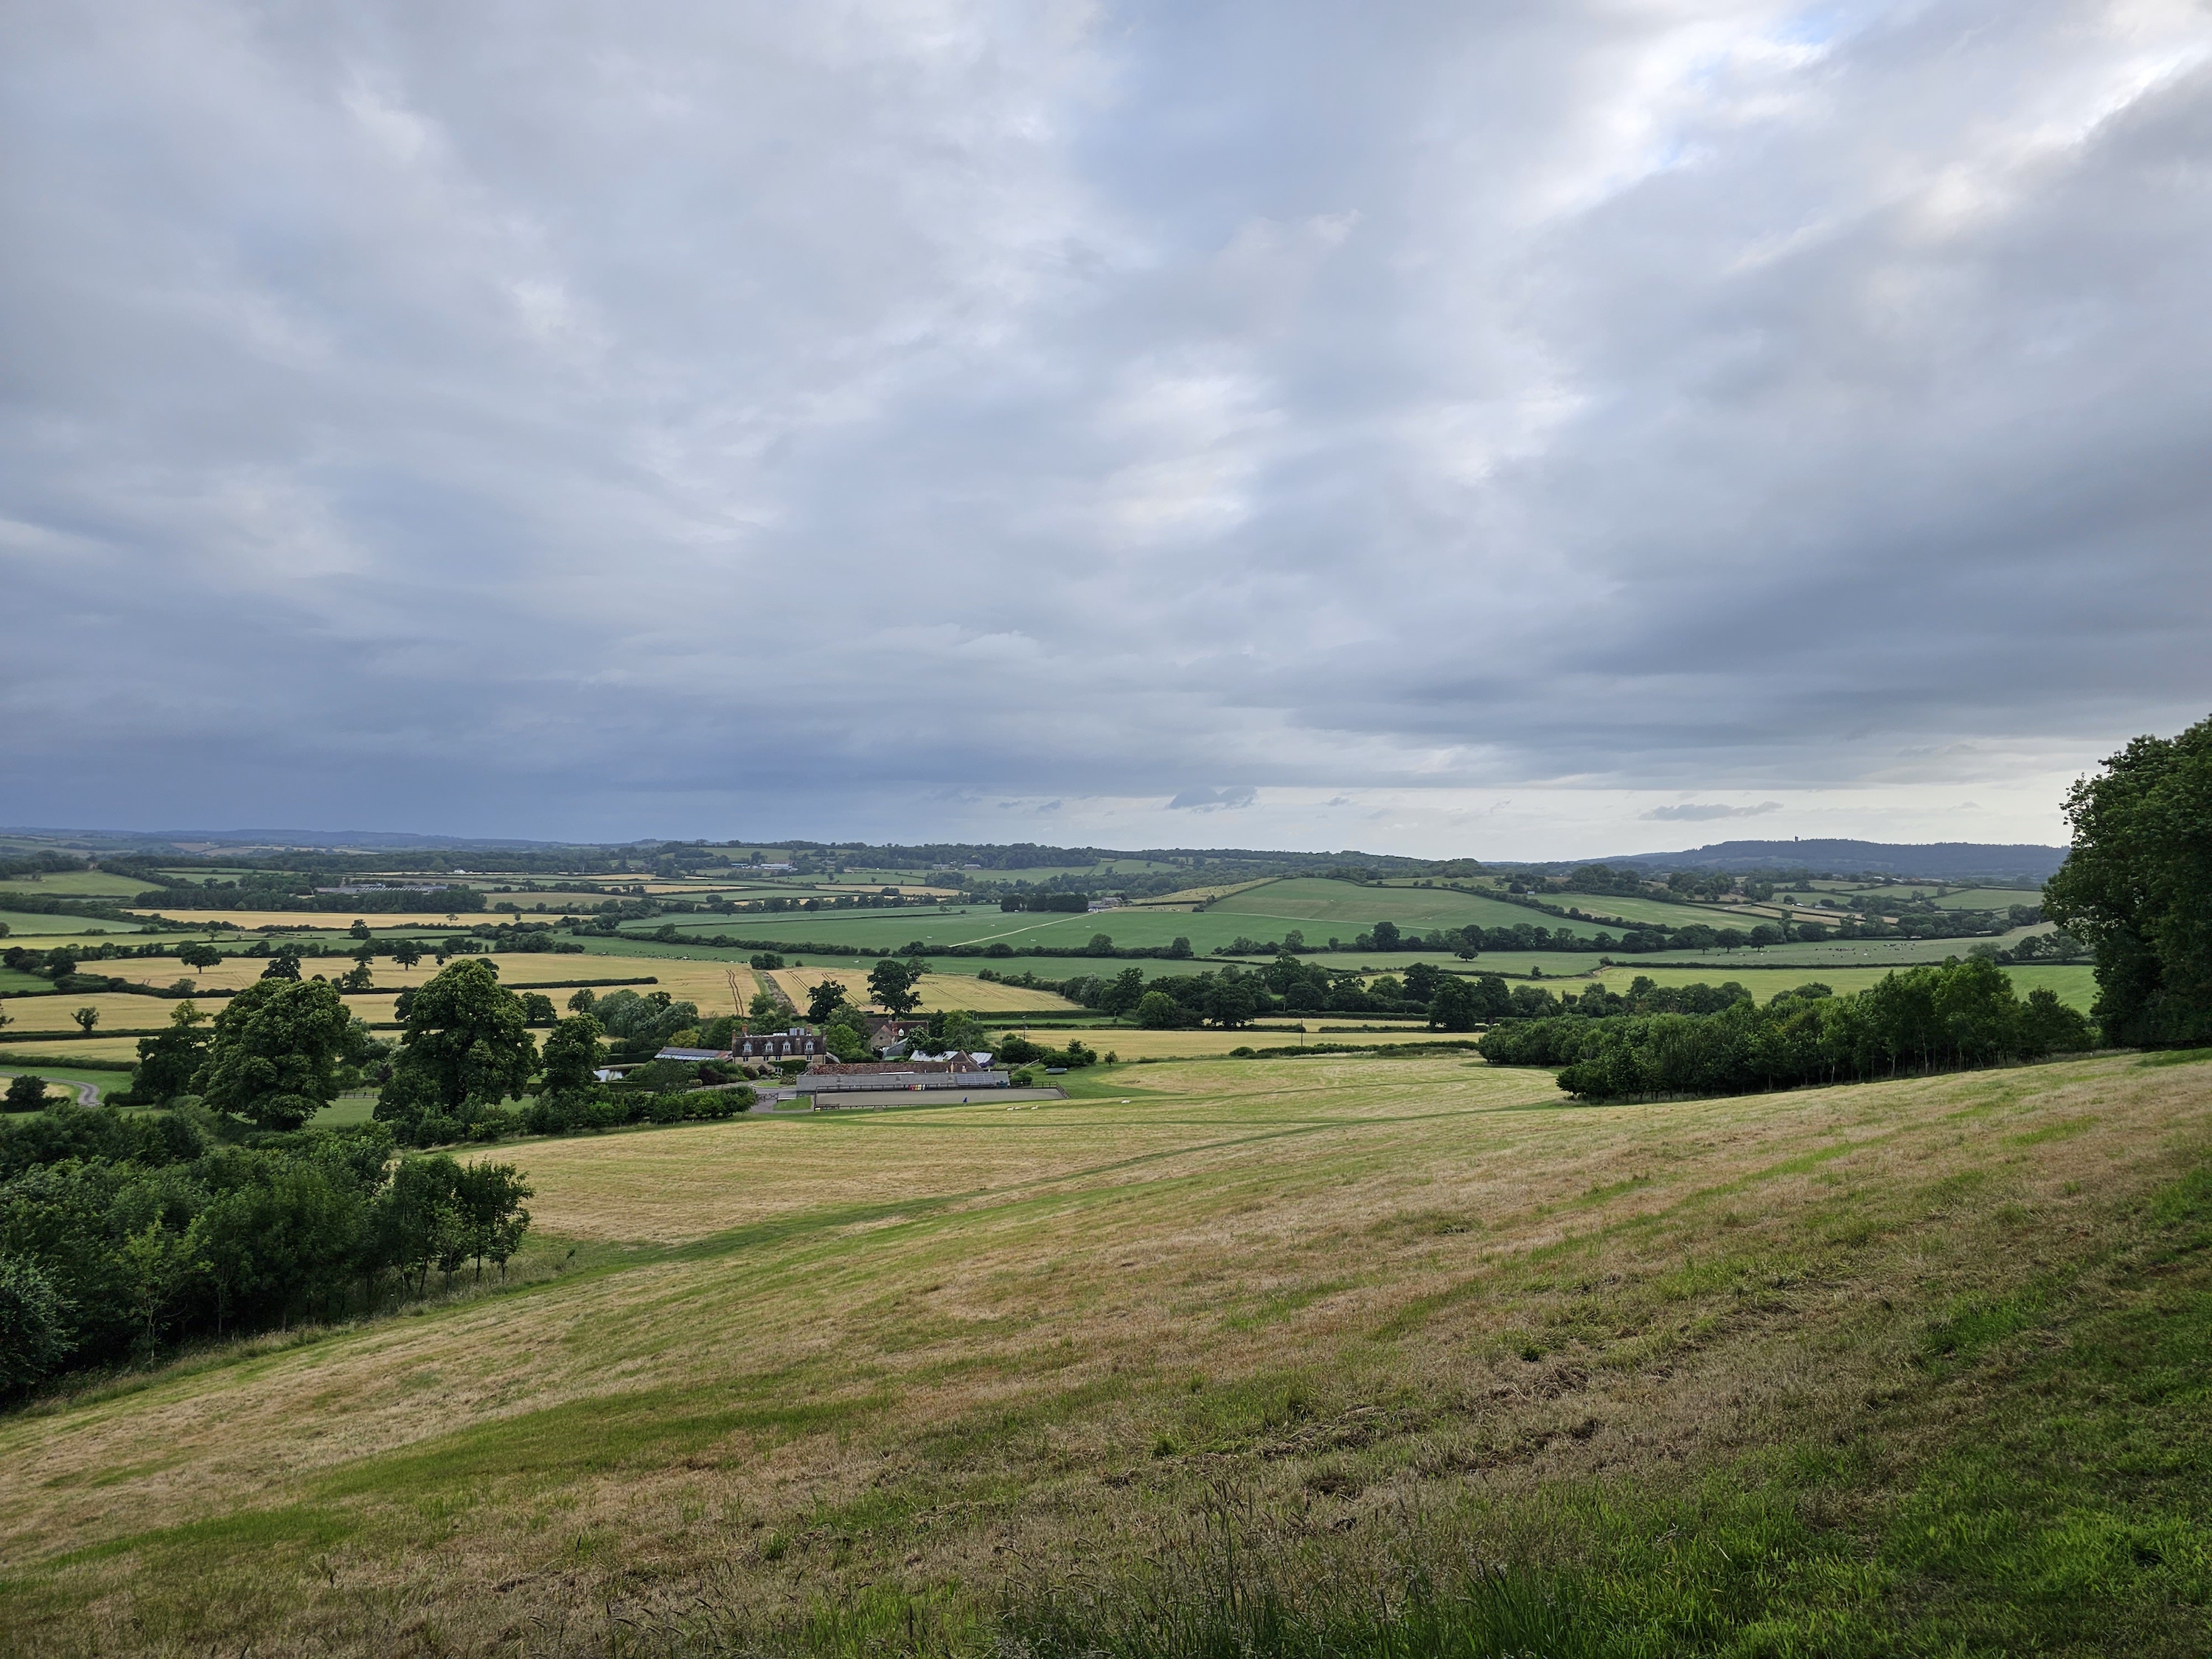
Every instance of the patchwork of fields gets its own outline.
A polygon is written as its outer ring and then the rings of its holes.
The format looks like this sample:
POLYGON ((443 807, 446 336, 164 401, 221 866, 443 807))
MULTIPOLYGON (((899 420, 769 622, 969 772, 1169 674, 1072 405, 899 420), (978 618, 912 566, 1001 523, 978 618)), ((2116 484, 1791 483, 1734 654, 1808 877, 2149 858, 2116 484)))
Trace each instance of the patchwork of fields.
POLYGON ((1 1654, 570 1652, 974 1646, 1079 1573, 1102 1618, 1190 1562, 1212 1513, 1236 1519, 1246 1565, 1296 1597, 1382 1595, 1413 1569, 1496 1561, 1530 1577, 1532 1605, 1578 1606, 1601 1570, 1714 1610, 1717 1634, 1758 1620, 1764 1651, 2096 1650, 2188 1652, 2206 1635, 2199 1563, 2212 1543, 2201 1462, 2212 1443, 2195 1360, 2212 1303, 2212 1188, 2201 1173, 2212 1067, 2118 1056, 1756 1098, 1589 1109, 1564 1105, 1550 1077, 1440 1058, 1169 1063, 1074 1079, 1081 1098, 1017 1112, 990 1105, 764 1120, 520 1146, 538 1226, 511 1293, 463 1293, 413 1316, 255 1342, 0 1419, 1 1654))

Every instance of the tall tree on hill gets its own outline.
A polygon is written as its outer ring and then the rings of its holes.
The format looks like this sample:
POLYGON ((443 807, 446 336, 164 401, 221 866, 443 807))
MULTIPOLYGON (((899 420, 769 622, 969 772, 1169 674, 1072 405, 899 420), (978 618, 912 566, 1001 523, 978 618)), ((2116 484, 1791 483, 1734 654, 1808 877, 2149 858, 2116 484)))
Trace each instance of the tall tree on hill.
POLYGON ((595 1073, 604 1065, 605 1050, 600 1040, 605 1028, 586 1012, 560 1020, 545 1039, 542 1058, 543 1074, 539 1084, 541 1093, 564 1096, 588 1091, 596 1080, 595 1073))
POLYGON ((817 1025, 825 1024, 839 1009, 847 1004, 847 994, 842 984, 834 980, 825 979, 809 988, 806 1017, 809 1022, 817 1025))
POLYGON ((916 988, 927 968, 921 963, 888 957, 876 963, 871 970, 868 983, 872 1000, 893 1016, 910 1013, 921 1000, 916 988))
POLYGON ((194 1079, 204 1060, 210 1038, 205 1028, 209 1017, 188 1000, 173 1011, 168 1030, 155 1036, 139 1039, 137 1045, 138 1063, 133 1075, 131 1095, 141 1103, 160 1104, 190 1091, 194 1079))
POLYGON ((2067 861, 2045 889, 2045 913, 2093 949, 2099 990, 2094 1012, 2108 1040, 2119 1044, 2194 1043, 2212 1041, 2212 718, 2170 739, 2143 736, 2106 761, 2103 775, 2078 781, 2065 803, 2074 836, 2067 861))
POLYGON ((346 1067, 365 1053, 369 1034, 348 1012, 335 988, 324 981, 289 981, 264 978, 228 1001, 214 1022, 204 1060, 194 1084, 207 1105, 274 1130, 295 1129, 335 1099, 346 1081, 346 1067))
POLYGON ((471 1109, 522 1092, 536 1064, 537 1054, 520 998, 498 982, 496 965, 485 958, 457 961, 415 991, 409 1003, 401 1052, 376 1111, 380 1118, 411 1119, 429 1109, 465 1121, 471 1109))

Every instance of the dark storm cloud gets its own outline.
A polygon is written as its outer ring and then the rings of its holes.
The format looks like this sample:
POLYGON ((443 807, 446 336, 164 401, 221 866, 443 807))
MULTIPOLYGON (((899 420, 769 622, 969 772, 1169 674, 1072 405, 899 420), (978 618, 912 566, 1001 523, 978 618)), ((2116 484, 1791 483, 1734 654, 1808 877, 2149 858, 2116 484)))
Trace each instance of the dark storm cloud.
POLYGON ((2063 774, 2125 736, 2203 712, 2212 434, 2212 81, 2204 15, 2187 4, 1268 6, 324 8, 169 2, 11 13, 0 104, 0 565, 15 624, 0 676, 14 819, 106 823, 238 819, 605 836, 754 826, 885 836, 980 822, 1004 798, 1103 835, 1101 801, 1230 807, 1318 844, 1342 791, 1886 791, 1954 812, 1960 781, 2063 774))

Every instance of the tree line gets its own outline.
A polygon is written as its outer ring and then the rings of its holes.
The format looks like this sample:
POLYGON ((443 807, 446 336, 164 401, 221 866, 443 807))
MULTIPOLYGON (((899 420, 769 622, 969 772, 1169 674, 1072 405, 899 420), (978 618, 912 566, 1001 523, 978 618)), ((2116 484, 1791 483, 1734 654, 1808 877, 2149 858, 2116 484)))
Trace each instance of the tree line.
POLYGON ((1736 987, 1687 988, 1723 1001, 1703 1011, 1661 1011, 1658 987, 1629 999, 1584 998, 1570 1012, 1498 1025, 1480 1038, 1480 1051, 1493 1064, 1559 1066, 1561 1089, 1587 1100, 1682 1095, 1723 1095, 1985 1066, 2093 1048, 2098 1038, 2088 1020, 2045 988, 2019 999, 2008 975, 1985 957, 1893 971, 1868 990, 1839 997, 1815 981, 1760 1005, 1736 987))
POLYGON ((14 1394, 62 1370, 148 1358, 167 1344, 192 1337, 248 1333, 306 1319, 333 1320, 426 1294, 434 1271, 448 1287, 462 1273, 504 1272, 528 1231, 531 1189, 514 1165, 433 1155, 395 1158, 392 1134, 380 1126, 264 1136, 249 1144, 225 1144, 229 1129, 211 1114, 191 1110, 131 1115, 71 1104, 0 1127, 0 1394, 14 1394))

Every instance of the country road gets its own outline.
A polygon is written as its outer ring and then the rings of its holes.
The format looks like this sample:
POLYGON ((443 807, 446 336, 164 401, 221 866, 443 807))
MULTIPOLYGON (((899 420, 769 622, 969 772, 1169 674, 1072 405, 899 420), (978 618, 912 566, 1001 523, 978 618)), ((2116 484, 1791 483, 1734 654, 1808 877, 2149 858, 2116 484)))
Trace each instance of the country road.
MULTIPOLYGON (((88 1106, 94 1106, 99 1103, 98 1088, 93 1084, 63 1079, 49 1077, 46 1079, 50 1089, 69 1089, 76 1091, 80 1103, 88 1106)), ((0 1072, 0 1085, 19 1073, 0 1072)))

